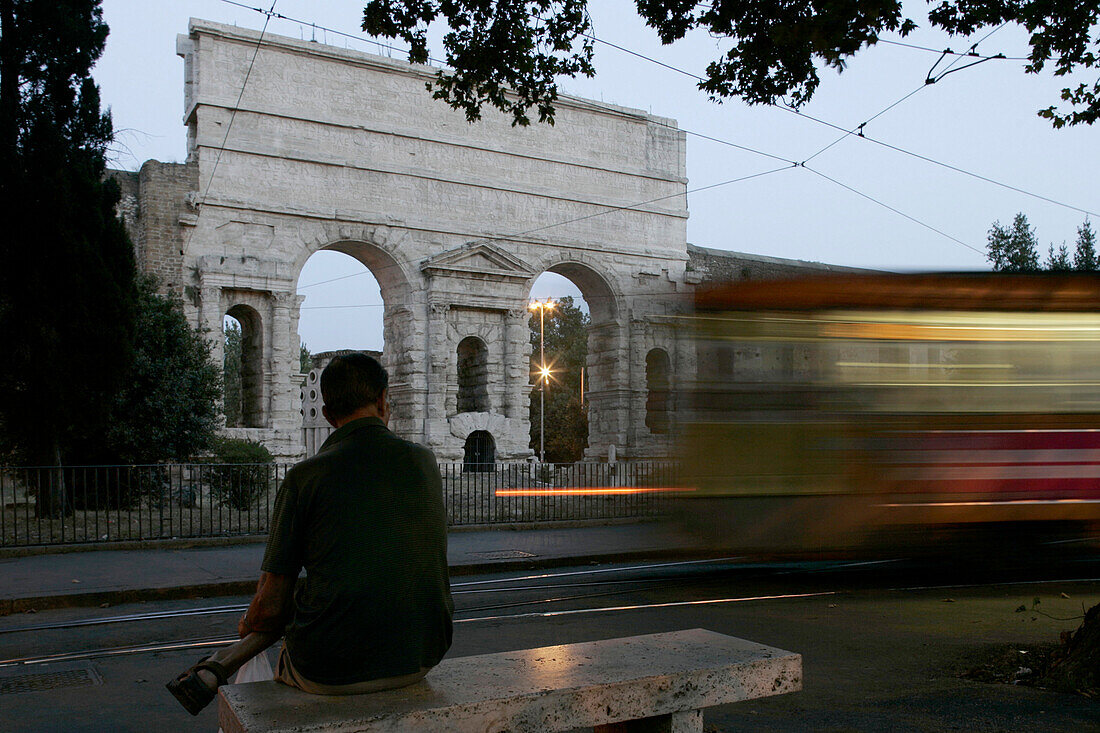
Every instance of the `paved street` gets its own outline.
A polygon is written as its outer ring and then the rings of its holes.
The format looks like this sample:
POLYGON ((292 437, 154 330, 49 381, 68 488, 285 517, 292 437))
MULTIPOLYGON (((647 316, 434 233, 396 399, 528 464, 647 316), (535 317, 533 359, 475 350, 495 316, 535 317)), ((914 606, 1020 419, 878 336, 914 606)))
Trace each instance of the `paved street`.
MULTIPOLYGON (((1002 569, 994 579, 1021 583, 985 584, 991 573, 912 562, 750 563, 738 560, 608 564, 454 578, 454 593, 458 612, 453 656, 700 627, 803 653, 806 690, 794 695, 721 707, 707 712, 707 730, 1018 730, 1024 728, 1079 731, 1096 722, 1096 702, 1019 686, 988 684, 962 679, 957 674, 999 646, 1054 642, 1060 631, 1075 628, 1082 609, 1100 601, 1100 569, 1095 561, 1081 559, 1039 569, 1002 569), (1016 611, 1022 605, 1031 609, 1037 597, 1043 614, 1016 611)), ((229 638, 245 596, 125 605, 103 609, 68 609, 0 617, 0 676, 10 691, 18 681, 27 690, 3 694, 5 731, 144 731, 156 725, 173 730, 216 730, 214 705, 197 718, 186 715, 162 685, 202 655, 201 647, 137 652, 134 647, 177 646, 229 638), (12 665, 10 659, 91 652, 92 656, 44 664, 12 665), (39 628, 94 619, 117 619, 109 624, 39 628), (122 622, 119 616, 195 612, 122 622)))

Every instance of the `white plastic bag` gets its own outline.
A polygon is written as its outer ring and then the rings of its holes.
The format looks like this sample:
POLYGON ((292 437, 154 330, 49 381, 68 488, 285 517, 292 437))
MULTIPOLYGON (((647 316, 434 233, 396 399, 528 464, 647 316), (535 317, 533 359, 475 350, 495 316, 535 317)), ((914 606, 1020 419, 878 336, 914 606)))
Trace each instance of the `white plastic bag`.
MULTIPOLYGON (((270 681, 274 679, 274 672, 266 652, 267 651, 258 654, 243 665, 238 671, 233 683, 237 684, 253 682, 270 681)), ((223 733, 223 729, 219 727, 217 733, 223 733)))
POLYGON ((267 656, 266 652, 261 652, 244 664, 239 670, 234 681, 236 684, 265 681, 270 681, 274 679, 274 672, 267 656))

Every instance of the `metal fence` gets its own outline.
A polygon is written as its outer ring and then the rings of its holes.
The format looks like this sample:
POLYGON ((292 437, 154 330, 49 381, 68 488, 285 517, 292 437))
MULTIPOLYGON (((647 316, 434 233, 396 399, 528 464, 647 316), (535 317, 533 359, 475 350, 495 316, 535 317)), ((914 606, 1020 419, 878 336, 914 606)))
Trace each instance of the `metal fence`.
MULTIPOLYGON (((104 543, 164 539, 225 537, 266 534, 277 489, 291 464, 201 464, 124 466, 36 467, 0 467, 0 548, 82 543, 104 543)), ((540 464, 534 463, 440 464, 449 525, 460 526, 655 517, 664 512, 675 483, 675 464, 664 460, 614 463, 540 464)))

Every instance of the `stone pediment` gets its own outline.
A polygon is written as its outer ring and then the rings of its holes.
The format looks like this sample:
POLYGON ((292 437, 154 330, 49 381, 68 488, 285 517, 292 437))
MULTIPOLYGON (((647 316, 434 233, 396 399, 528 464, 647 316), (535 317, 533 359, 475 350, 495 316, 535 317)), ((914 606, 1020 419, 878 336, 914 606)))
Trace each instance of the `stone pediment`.
POLYGON ((524 262, 500 248, 485 242, 479 242, 466 245, 434 255, 421 263, 421 268, 426 274, 463 277, 470 276, 520 280, 528 280, 536 274, 524 262))

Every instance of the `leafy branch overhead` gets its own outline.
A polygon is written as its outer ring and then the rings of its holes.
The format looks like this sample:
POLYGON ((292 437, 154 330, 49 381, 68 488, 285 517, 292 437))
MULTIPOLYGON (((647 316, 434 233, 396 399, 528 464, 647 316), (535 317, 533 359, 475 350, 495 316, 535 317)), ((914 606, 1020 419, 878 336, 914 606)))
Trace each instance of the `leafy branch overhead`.
MULTIPOLYGON (((529 111, 536 110, 540 122, 553 123, 558 77, 592 76, 595 35, 585 0, 370 0, 364 10, 362 29, 373 36, 402 40, 411 46, 410 61, 428 63, 428 28, 435 23, 444 24, 445 69, 428 85, 434 96, 465 112, 468 121, 478 120, 485 104, 511 115, 514 125, 529 125, 529 111)), ((796 109, 810 100, 820 84, 819 67, 844 70, 849 58, 890 32, 905 36, 919 26, 904 14, 900 0, 716 0, 712 3, 689 0, 635 0, 639 14, 665 45, 684 39, 691 31, 703 30, 729 47, 708 65, 699 86, 714 102, 737 97, 750 104, 786 104, 796 109)), ((1100 2, 1069 0, 944 0, 930 10, 927 23, 953 35, 967 36, 983 28, 995 29, 1010 22, 1028 30, 1031 48, 1025 72, 1038 73, 1052 63, 1055 77, 1100 67, 1100 40, 1094 32, 1100 12, 1100 2)), ((1056 127, 1094 122, 1100 114, 1100 81, 1065 87, 1060 96, 1066 108, 1051 106, 1038 112, 1056 127)))
POLYGON ((456 71, 440 71, 435 82, 428 85, 435 98, 447 101, 455 109, 463 109, 469 122, 479 119, 482 105, 489 104, 512 115, 514 125, 529 125, 528 110, 537 109, 540 122, 553 123, 554 104, 557 99, 556 77, 593 76, 591 26, 585 0, 531 0, 517 0, 438 2, 431 0, 372 0, 364 9, 363 30, 377 37, 399 38, 410 45, 410 62, 428 63, 427 27, 440 18, 450 28, 443 41, 446 52, 446 63, 456 71))

